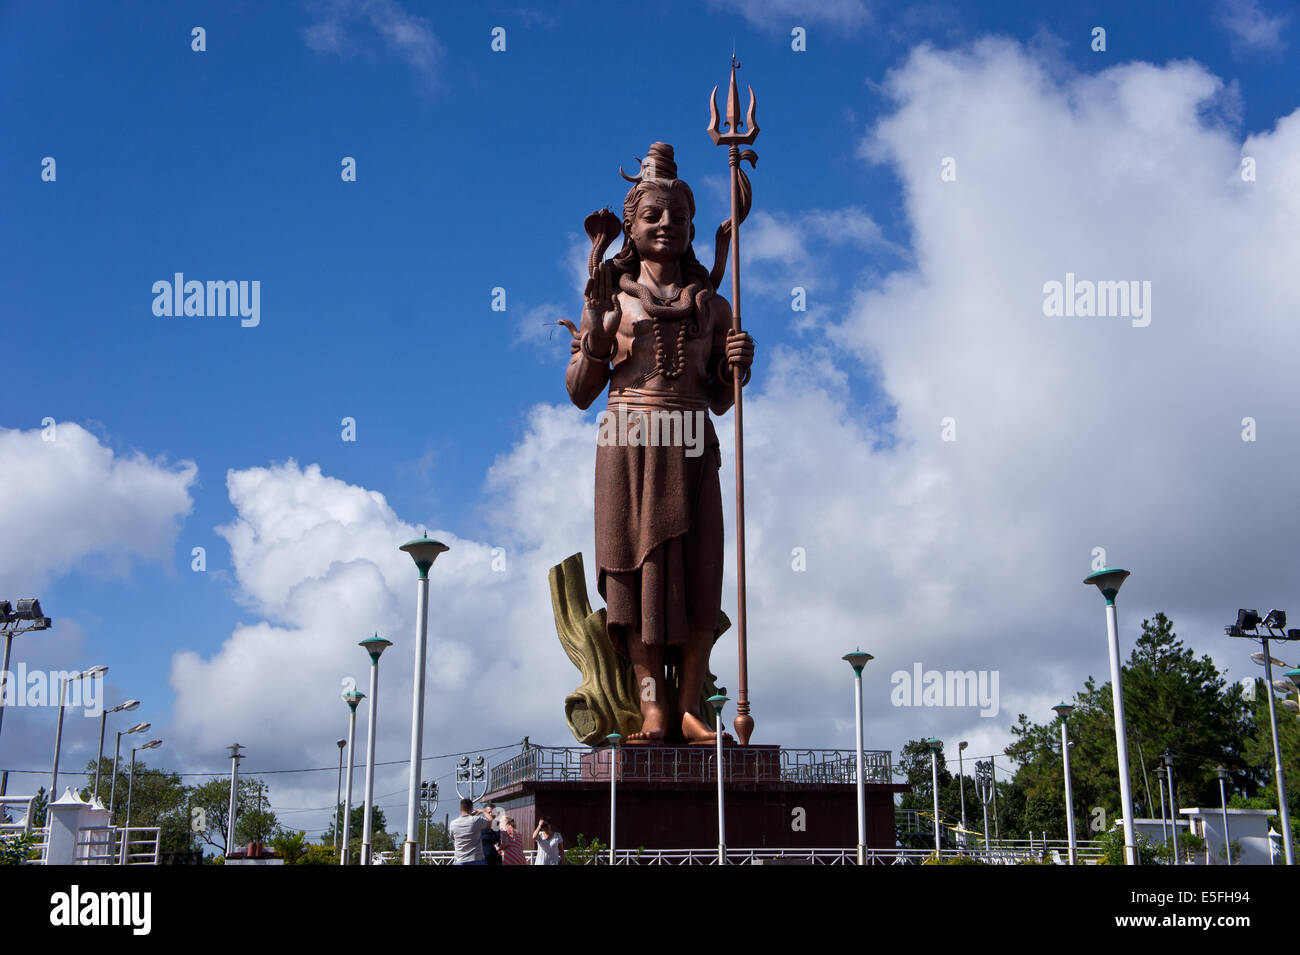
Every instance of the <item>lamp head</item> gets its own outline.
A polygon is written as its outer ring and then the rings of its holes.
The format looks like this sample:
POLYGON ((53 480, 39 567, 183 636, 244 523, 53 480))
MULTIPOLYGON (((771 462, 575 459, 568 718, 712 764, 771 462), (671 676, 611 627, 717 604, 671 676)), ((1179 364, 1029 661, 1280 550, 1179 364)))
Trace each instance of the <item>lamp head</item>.
POLYGON ((108 671, 108 666, 102 665, 98 665, 90 668, 78 675, 78 678, 94 678, 102 675, 108 671))
POLYGON ((15 608, 13 612, 13 616, 19 619, 32 620, 39 620, 43 618, 43 614, 39 602, 38 598, 24 598, 18 600, 15 608))
POLYGON ((344 701, 349 707, 354 714, 357 706, 365 697, 365 694, 355 689, 344 693, 342 697, 344 701))
POLYGON ((856 674, 860 676, 863 669, 868 662, 874 658, 871 654, 858 649, 850 653, 845 654, 842 658, 851 665, 856 674))
POLYGON ((937 738, 930 738, 925 741, 931 750, 936 753, 942 749, 942 741, 937 738))
POLYGON ((1266 628, 1270 629, 1285 630, 1287 618, 1286 610, 1270 609, 1263 620, 1262 625, 1266 628))
POLYGON ((147 731, 152 725, 148 722, 141 722, 123 732, 128 734, 147 731))
POLYGON ((713 705, 718 716, 720 717, 725 704, 730 699, 721 692, 707 699, 707 702, 713 705))
POLYGON ((1052 708, 1057 714, 1063 720, 1072 714, 1075 706, 1062 702, 1052 707, 1052 708))
POLYGON ((616 732, 607 735, 606 739, 607 739, 611 746, 617 748, 624 738, 622 734, 616 732))
POLYGON ((1220 764, 1215 771, 1218 778, 1222 780, 1226 780, 1230 778, 1230 774, 1226 767, 1220 764))
POLYGON ((1243 631, 1253 631, 1258 627, 1261 621, 1257 611, 1252 609, 1239 609, 1236 623, 1236 627, 1243 631))
POLYGON ((1115 568, 1104 568, 1085 577, 1082 583, 1096 585, 1105 598, 1108 605, 1113 605, 1121 586, 1130 573, 1126 570, 1115 568))
POLYGON ((959 752, 964 750, 969 746, 968 741, 959 741, 959 752))
POLYGON ((162 745, 162 739, 154 739, 138 747, 139 750, 145 750, 154 749, 162 745))
POLYGON ((337 747, 341 750, 345 748, 347 743, 346 738, 339 738, 336 742, 337 747))
POLYGON ((1285 675, 1294 684, 1298 687, 1300 687, 1300 669, 1291 669, 1286 672, 1285 675))
POLYGON ((363 647, 369 654, 373 663, 377 663, 384 650, 391 646, 391 642, 375 634, 371 637, 359 642, 359 646, 363 647))
POLYGON ((137 709, 140 705, 140 700, 129 700, 111 709, 109 712, 130 711, 137 709))
POLYGON ((412 540, 400 546, 401 550, 410 554, 416 564, 421 579, 427 579, 429 570, 439 554, 449 550, 448 546, 436 540, 430 539, 426 535, 420 538, 412 540))

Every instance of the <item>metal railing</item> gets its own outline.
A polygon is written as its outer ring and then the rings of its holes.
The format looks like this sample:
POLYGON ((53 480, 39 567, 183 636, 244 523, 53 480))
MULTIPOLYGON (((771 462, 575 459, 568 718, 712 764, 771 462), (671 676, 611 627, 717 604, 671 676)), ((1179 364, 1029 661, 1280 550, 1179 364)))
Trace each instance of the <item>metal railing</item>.
MULTIPOLYGON (((828 865, 857 865, 856 848, 767 848, 741 849, 728 847, 727 865, 789 864, 828 865)), ((1047 861, 1065 865, 1069 853, 1049 851, 1045 859, 1041 841, 1031 849, 1027 846, 994 846, 987 855, 981 851, 944 849, 940 856, 940 861, 949 862, 963 857, 994 865, 1014 865, 1047 861)), ((616 850, 615 857, 617 865, 717 865, 717 848, 616 850)), ((921 865, 935 858, 933 849, 875 848, 867 850, 867 865, 921 865)), ((421 852, 421 865, 450 865, 454 863, 454 853, 449 850, 421 852)), ((375 853, 373 864, 392 864, 400 861, 400 853, 375 853)), ((587 865, 608 865, 608 851, 604 850, 584 860, 587 865)), ((1085 855, 1084 846, 1080 845, 1080 863, 1088 863, 1101 855, 1100 851, 1085 855)), ((533 855, 531 851, 524 854, 531 865, 533 855)))
MULTIPOLYGON (((856 782, 856 764, 853 750, 807 749, 781 749, 753 749, 735 746, 724 751, 725 778, 732 782, 780 782, 809 784, 850 783, 856 782)), ((589 782, 609 779, 610 748, 532 746, 526 751, 491 767, 489 790, 494 792, 522 782, 535 781, 589 782)), ((709 747, 672 746, 624 746, 619 753, 619 779, 631 781, 716 781, 715 752, 709 747)), ((874 783, 892 783, 890 751, 864 751, 864 780, 874 783)))
POLYGON ((129 865, 157 865, 160 845, 160 827, 131 827, 128 831, 114 826, 115 840, 115 857, 122 863, 129 865), (122 850, 125 842, 125 851, 122 850))

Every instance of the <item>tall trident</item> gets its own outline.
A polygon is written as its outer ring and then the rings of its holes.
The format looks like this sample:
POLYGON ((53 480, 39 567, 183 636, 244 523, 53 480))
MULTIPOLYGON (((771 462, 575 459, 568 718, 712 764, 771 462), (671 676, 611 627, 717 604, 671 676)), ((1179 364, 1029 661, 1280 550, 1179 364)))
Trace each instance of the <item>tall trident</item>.
MULTIPOLYGON (((730 132, 721 132, 716 97, 717 85, 710 96, 710 124, 707 130, 715 145, 726 145, 729 151, 730 181, 730 219, 719 226, 716 237, 715 264, 711 276, 715 289, 720 285, 725 266, 726 245, 731 244, 733 332, 741 331, 739 228, 751 208, 752 192, 748 178, 741 167, 742 159, 756 167, 757 154, 752 150, 739 147, 752 145, 759 132, 756 117, 756 100, 751 86, 748 112, 745 120, 740 122, 740 103, 736 81, 736 70, 740 66, 733 52, 729 90, 727 96, 725 126, 730 132)), ((750 714, 747 674, 747 640, 744 503, 742 387, 749 378, 748 370, 743 378, 733 375, 736 472, 737 581, 738 585, 737 619, 739 690, 736 715, 733 725, 741 745, 748 745, 755 723, 750 714)))

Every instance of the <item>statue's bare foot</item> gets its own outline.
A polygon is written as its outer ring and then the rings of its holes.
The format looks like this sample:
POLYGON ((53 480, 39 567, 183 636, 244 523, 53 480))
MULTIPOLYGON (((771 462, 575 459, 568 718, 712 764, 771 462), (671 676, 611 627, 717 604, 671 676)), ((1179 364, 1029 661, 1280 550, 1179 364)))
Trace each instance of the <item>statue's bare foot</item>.
POLYGON ((643 711, 643 725, 640 731, 630 734, 628 738, 629 741, 661 741, 666 737, 667 723, 667 715, 664 708, 656 706, 647 706, 643 711))
MULTIPOLYGON (((688 712, 683 714, 681 725, 683 734, 687 742, 703 742, 716 740, 716 733, 712 730, 698 717, 688 712)), ((724 731, 723 735, 724 741, 732 738, 724 731)))

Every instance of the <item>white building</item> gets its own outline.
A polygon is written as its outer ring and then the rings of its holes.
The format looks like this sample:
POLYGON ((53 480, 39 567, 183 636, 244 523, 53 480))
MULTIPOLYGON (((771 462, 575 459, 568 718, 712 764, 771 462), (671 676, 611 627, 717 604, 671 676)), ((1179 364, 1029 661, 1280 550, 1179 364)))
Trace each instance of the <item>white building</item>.
MULTIPOLYGON (((1228 808, 1227 813, 1228 834, 1232 845, 1232 864, 1237 865, 1275 865, 1274 838, 1270 837, 1270 818, 1277 815, 1276 810, 1237 809, 1228 808)), ((1179 812, 1189 820, 1192 831, 1206 841, 1206 850, 1192 855, 1193 864, 1226 865, 1223 811, 1218 808, 1185 808, 1179 812)))

